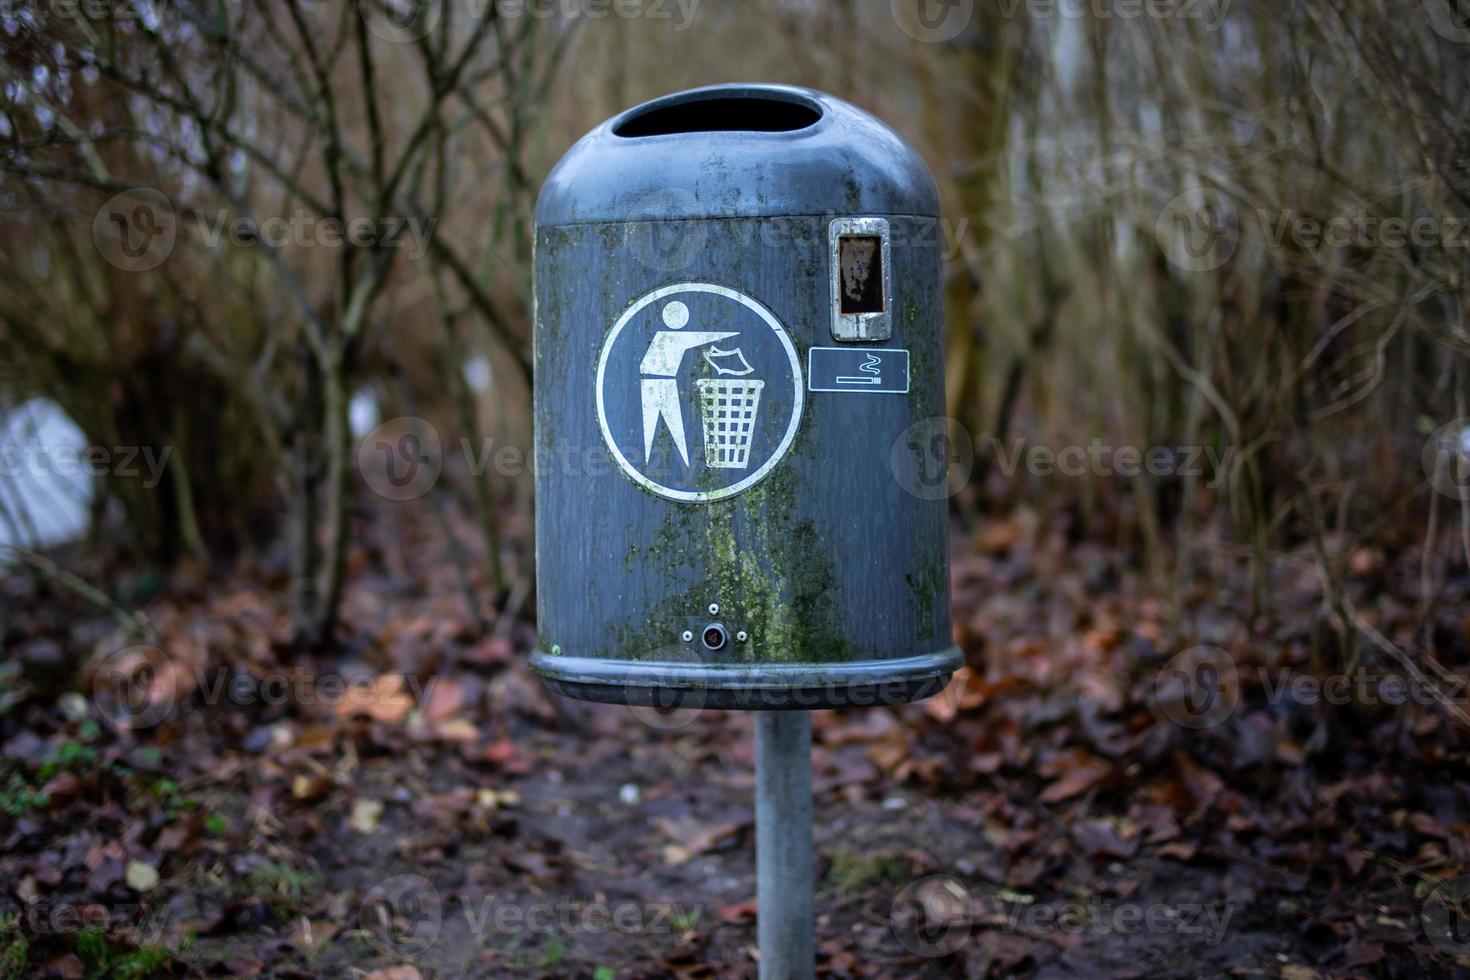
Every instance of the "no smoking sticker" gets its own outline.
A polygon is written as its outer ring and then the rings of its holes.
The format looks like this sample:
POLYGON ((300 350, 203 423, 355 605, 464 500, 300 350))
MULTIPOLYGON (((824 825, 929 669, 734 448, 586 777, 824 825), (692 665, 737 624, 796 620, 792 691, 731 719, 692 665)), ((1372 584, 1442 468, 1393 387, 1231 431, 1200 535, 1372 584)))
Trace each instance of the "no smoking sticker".
POLYGON ((909 392, 909 354, 907 350, 854 347, 843 348, 813 347, 808 350, 808 386, 812 392, 847 392, 903 394, 909 392))
POLYGON ((690 502, 718 501, 752 487, 769 473, 791 447, 800 421, 804 387, 799 357, 786 329, 765 306, 734 289, 709 283, 683 283, 657 289, 636 300, 612 327, 603 345, 598 363, 596 405, 602 434, 618 466, 636 483, 665 498, 690 502))

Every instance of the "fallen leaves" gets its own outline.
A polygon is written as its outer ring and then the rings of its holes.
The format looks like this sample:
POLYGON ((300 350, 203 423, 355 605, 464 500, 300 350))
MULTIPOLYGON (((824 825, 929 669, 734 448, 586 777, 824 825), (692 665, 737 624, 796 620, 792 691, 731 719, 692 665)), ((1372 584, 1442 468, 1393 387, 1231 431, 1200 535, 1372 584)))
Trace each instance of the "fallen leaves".
POLYGON ((160 878, 157 868, 146 862, 139 860, 131 860, 126 864, 125 879, 126 884, 136 891, 141 893, 150 891, 158 885, 160 878))
MULTIPOLYGON (((199 633, 183 662, 206 653, 239 674, 331 675, 351 685, 339 703, 240 706, 175 720, 135 739, 155 756, 140 763, 99 739, 96 766, 40 771, 63 741, 76 741, 90 699, 60 699, 41 725, 17 726, 3 744, 3 759, 48 801, 12 821, 10 890, 23 909, 69 900, 169 908, 211 952, 202 969, 223 974, 331 972, 352 959, 373 980, 421 980, 418 966, 360 958, 354 928, 365 880, 412 869, 463 867, 465 881, 439 879, 445 911, 468 889, 489 893, 522 886, 540 902, 567 894, 636 902, 674 890, 717 911, 674 948, 616 936, 602 940, 616 969, 704 977, 741 969, 758 914, 748 894, 751 770, 748 717, 711 713, 685 731, 654 733, 620 709, 604 709, 581 732, 524 666, 529 626, 471 640, 428 600, 385 589, 363 606, 381 619, 352 627, 348 659, 319 658, 292 649, 271 602, 240 588, 206 608, 232 625, 159 617, 170 633, 199 633), (155 799, 151 785, 172 778, 189 806, 155 799), (98 772, 114 763, 142 773, 134 782, 98 772), (195 883, 219 875, 219 892, 204 895, 195 883), (277 877, 250 889, 265 862, 277 877)), ((1324 750, 1320 714, 1295 703, 1263 711, 1258 691, 1242 683, 1242 712, 1216 730, 1185 732, 1147 710, 1157 668, 1182 647, 1172 609, 1117 572, 1113 556, 1076 547, 1039 522, 995 521, 979 555, 956 549, 956 631, 969 659, 942 694, 920 705, 814 715, 819 854, 849 847, 861 862, 875 856, 861 832, 882 826, 930 856, 875 872, 860 889, 819 907, 819 967, 841 976, 912 972, 914 962, 892 959, 893 894, 925 874, 957 874, 973 894, 1022 896, 1031 908, 1087 901, 1169 905, 1175 882, 1197 887, 1206 903, 1289 909, 1269 937, 1284 959, 1259 964, 1267 974, 1314 976, 1300 938, 1309 922, 1331 970, 1403 976, 1411 944, 1424 942, 1418 903, 1397 900, 1392 871, 1405 863, 1449 878, 1470 866, 1459 790, 1427 779, 1418 750, 1438 747, 1444 772, 1459 759, 1411 720, 1398 742, 1377 714, 1334 728, 1324 750), (1326 783, 1320 767, 1337 752, 1348 762, 1326 783), (1331 889, 1333 919, 1313 911, 1331 889)), ((976 930, 956 960, 917 966, 978 976, 1071 969, 1062 946, 1139 957, 1112 968, 1146 972, 1147 955, 1190 965, 1201 947, 1168 934, 1141 938, 1015 934, 976 916, 976 930)), ((1235 650, 1248 646, 1205 596, 1194 610, 1202 632, 1235 650)), ((605 949, 575 935, 551 972, 586 973, 605 949)), ((962 927, 970 912, 932 891, 925 921, 962 927)), ((81 975, 85 964, 48 947, 31 962, 60 976, 81 975)), ((1451 668, 1470 622, 1455 611, 1452 628, 1433 631, 1451 668)), ((1277 641, 1262 622, 1256 644, 1300 666, 1309 648, 1277 641)))
POLYGON ((47 969, 62 980, 82 980, 85 976, 85 966, 77 955, 68 953, 51 960, 47 965, 47 969))
POLYGON ((83 786, 81 778, 73 772, 61 772, 41 787, 40 794, 45 797, 49 805, 55 808, 61 807, 75 798, 82 792, 83 786))
POLYGON ((303 915, 297 917, 289 941, 292 946, 304 953, 311 955, 317 954, 329 944, 342 929, 342 924, 323 920, 314 921, 303 915))
POLYGON ((1074 839, 1080 844, 1090 857, 1096 858, 1101 857, 1120 859, 1131 858, 1137 853, 1141 840, 1138 826, 1126 820, 1091 819, 1075 822, 1071 828, 1074 839))
POLYGON ((494 765, 504 772, 512 774, 526 774, 533 768, 531 759, 527 755, 512 739, 502 738, 485 745, 476 757, 481 761, 494 765))
POLYGON ((359 798, 353 801, 348 825, 354 830, 362 834, 371 835, 377 831, 384 809, 384 805, 382 801, 370 798, 359 798))
POLYGON ((949 683, 943 691, 924 702, 924 711, 938 722, 948 722, 961 712, 977 710, 987 702, 989 694, 983 678, 966 666, 961 666, 952 676, 949 683))
POLYGON ((436 678, 428 688, 426 702, 423 709, 425 719, 432 722, 442 722, 450 719, 466 707, 467 698, 464 684, 449 678, 436 678))
POLYGON ((732 844, 741 831, 750 826, 749 822, 731 822, 712 825, 703 824, 691 818, 678 819, 663 817, 654 822, 660 832, 671 840, 661 851, 664 862, 670 865, 682 864, 694 857, 728 844, 732 844))
POLYGON ((722 906, 719 911, 720 920, 730 924, 741 925, 755 923, 758 909, 757 899, 750 899, 743 902, 722 906))
POLYGON ((1054 780, 1040 792, 1039 798, 1042 803, 1055 804, 1077 797, 1095 788, 1111 774, 1111 765, 1080 749, 1057 757, 1039 767, 1039 775, 1054 780))
POLYGON ((1181 751, 1174 754, 1175 768, 1182 778, 1183 786, 1195 808, 1203 810, 1213 807, 1219 800, 1225 788, 1224 781, 1218 774, 1195 763, 1189 755, 1181 751))
POLYGON ((410 965, 401 965, 372 971, 363 975, 363 980, 422 980, 422 975, 418 969, 410 965))
POLYGON ((310 773, 300 773, 293 777, 291 787, 292 797, 298 801, 305 802, 318 799, 325 795, 332 787, 332 781, 325 773, 314 771, 310 773))
POLYGON ((1281 980, 1321 980, 1322 974, 1313 968, 1302 964, 1289 964, 1282 965, 1281 974, 1281 980))
POLYGON ((1199 851, 1196 844, 1185 842, 1172 842, 1162 845, 1157 852, 1160 857, 1169 858, 1184 863, 1191 861, 1199 851))
POLYGON ((434 736, 442 742, 469 745, 479 741, 480 731, 474 723, 464 718, 450 718, 445 720, 437 722, 433 727, 434 736))
POLYGON ((513 790, 497 790, 489 788, 480 788, 476 793, 475 800, 478 805, 491 810, 519 805, 521 799, 520 794, 513 790))
POLYGON ((344 719, 364 715, 377 722, 388 724, 400 724, 415 707, 415 701, 402 674, 391 673, 378 676, 363 690, 354 685, 348 688, 348 693, 336 707, 337 716, 344 719))

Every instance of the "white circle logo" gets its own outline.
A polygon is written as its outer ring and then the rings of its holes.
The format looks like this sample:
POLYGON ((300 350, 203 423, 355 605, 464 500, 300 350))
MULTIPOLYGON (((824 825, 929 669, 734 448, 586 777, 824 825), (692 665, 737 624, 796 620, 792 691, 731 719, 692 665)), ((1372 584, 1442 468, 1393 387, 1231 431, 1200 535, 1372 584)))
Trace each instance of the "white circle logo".
POLYGON ((436 888, 429 879, 417 874, 405 874, 389 878, 374 885, 364 897, 359 907, 359 926, 379 951, 389 955, 414 957, 426 952, 437 942, 443 923, 443 906, 436 888))
POLYGON ((1455 420, 1442 426, 1434 432, 1422 450, 1422 459, 1425 472, 1434 488, 1446 497, 1470 502, 1470 417, 1455 420))
POLYGON ((157 268, 171 255, 177 241, 177 221, 172 202, 160 192, 148 187, 137 187, 122 192, 110 198, 94 216, 92 227, 94 243, 99 253, 108 263, 125 272, 144 272, 157 268))
POLYGON ((1156 237, 1168 260, 1179 269, 1198 272, 1214 270, 1224 265, 1235 253, 1240 241, 1240 218, 1235 202, 1228 194, 1213 188, 1201 187, 1186 191, 1171 199, 1157 216, 1155 228, 1156 237))
POLYGON ((974 0, 890 0, 890 8, 893 19, 903 32, 913 39, 923 43, 942 43, 952 40, 967 28, 973 20, 975 4, 974 0))
POLYGON ((365 436, 357 447, 357 464, 366 484, 375 492, 388 500, 405 501, 422 497, 433 489, 441 475, 443 464, 442 443, 436 428, 425 419, 415 416, 405 416, 383 422, 365 436))
POLYGON ((596 378, 596 407, 603 436, 618 466, 636 483, 665 498, 689 502, 711 502, 742 492, 763 479, 792 446, 803 409, 804 384, 798 354, 786 329, 765 306, 738 291, 710 283, 681 283, 657 289, 636 300, 615 323, 602 346, 596 378))
POLYGON ((440 15, 440 5, 429 0, 388 0, 381 5, 382 18, 369 16, 365 7, 361 12, 371 32, 386 42, 395 44, 415 42, 425 37, 437 26, 440 15))

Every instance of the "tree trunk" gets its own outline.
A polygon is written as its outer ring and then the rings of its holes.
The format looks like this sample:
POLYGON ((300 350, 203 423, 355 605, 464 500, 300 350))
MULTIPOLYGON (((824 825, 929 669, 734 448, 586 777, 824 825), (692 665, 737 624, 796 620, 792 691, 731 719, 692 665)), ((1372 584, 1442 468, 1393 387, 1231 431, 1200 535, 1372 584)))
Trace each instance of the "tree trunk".
POLYGON ((294 637, 298 644, 315 645, 315 625, 319 620, 318 578, 321 561, 318 533, 321 488, 319 447, 321 432, 320 422, 322 401, 320 370, 316 359, 303 342, 298 352, 302 375, 302 387, 296 411, 295 431, 289 439, 289 464, 291 468, 288 481, 290 515, 291 613, 294 637))
POLYGON ((308 640, 315 648, 330 646, 341 596, 345 566, 349 512, 348 462, 350 443, 345 357, 340 347, 333 347, 321 366, 322 378, 321 424, 323 435, 324 471, 321 475, 319 494, 324 527, 321 562, 317 572, 315 589, 316 607, 308 624, 308 640))

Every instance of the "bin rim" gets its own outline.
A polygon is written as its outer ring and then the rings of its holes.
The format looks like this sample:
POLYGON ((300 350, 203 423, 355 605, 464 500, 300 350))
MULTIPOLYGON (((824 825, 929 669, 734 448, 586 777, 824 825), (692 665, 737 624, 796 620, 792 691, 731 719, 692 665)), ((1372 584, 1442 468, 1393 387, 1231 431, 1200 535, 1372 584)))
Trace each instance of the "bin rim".
POLYGON ((557 693, 583 700, 636 705, 660 704, 661 699, 686 706, 744 710, 780 710, 906 703, 928 697, 943 689, 953 672, 964 665, 963 651, 956 645, 938 651, 889 659, 818 663, 763 662, 735 664, 607 659, 537 649, 531 654, 530 667, 557 693))
POLYGON ((581 224, 756 217, 832 215, 940 216, 939 195, 932 173, 916 150, 894 130, 863 109, 825 92, 792 86, 756 83, 714 85, 673 93, 636 105, 605 120, 572 146, 547 176, 537 201, 534 219, 538 227, 581 224), (755 106, 731 125, 689 129, 689 115, 680 116, 672 131, 638 132, 637 121, 703 104, 728 106, 742 102, 755 106), (761 129, 746 116, 760 115, 759 103, 781 107, 778 128, 761 129), (789 109, 794 105, 818 116, 805 124, 789 109))

